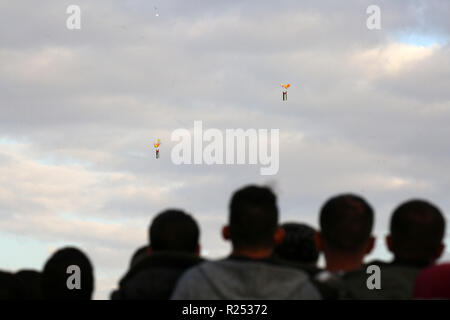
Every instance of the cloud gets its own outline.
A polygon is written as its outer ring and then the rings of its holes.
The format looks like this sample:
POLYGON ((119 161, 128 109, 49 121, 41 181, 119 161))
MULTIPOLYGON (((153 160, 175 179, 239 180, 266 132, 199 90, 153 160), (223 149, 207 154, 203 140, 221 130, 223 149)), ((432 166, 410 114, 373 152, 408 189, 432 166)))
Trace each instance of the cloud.
POLYGON ((431 56, 438 48, 438 46, 426 47, 394 43, 382 48, 376 48, 365 51, 357 55, 356 59, 361 61, 361 64, 367 68, 370 76, 374 77, 386 75, 394 75, 399 72, 408 67, 408 65, 414 65, 431 56))

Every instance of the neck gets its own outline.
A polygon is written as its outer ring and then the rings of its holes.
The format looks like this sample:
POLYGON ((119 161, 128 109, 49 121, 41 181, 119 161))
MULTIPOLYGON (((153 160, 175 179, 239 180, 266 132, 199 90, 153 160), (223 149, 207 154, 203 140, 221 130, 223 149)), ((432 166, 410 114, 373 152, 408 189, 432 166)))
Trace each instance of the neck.
POLYGON ((359 269, 363 266, 363 259, 364 255, 360 254, 346 254, 331 252, 325 252, 326 269, 331 272, 346 271, 350 271, 354 270, 359 269))
POLYGON ((233 248, 233 250, 231 254, 233 256, 239 256, 246 257, 252 259, 263 259, 271 257, 273 253, 273 248, 233 248))

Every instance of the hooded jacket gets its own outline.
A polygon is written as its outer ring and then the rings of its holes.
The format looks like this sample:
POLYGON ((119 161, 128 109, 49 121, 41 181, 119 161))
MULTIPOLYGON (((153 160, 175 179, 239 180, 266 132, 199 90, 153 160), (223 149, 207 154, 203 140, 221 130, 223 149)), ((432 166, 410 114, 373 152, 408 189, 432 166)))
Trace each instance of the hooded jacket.
POLYGON ((269 259, 259 260, 255 260, 239 257, 232 257, 212 262, 206 262, 199 265, 188 270, 180 279, 173 294, 172 299, 177 300, 241 300, 248 299, 261 300, 265 299, 278 300, 320 299, 320 294, 310 281, 307 274, 299 270, 281 265, 269 259))

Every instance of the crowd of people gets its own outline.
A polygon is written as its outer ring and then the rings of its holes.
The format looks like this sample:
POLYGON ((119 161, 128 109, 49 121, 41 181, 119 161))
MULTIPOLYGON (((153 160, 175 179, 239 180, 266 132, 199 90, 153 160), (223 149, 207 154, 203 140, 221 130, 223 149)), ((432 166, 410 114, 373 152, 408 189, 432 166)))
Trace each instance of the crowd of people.
MULTIPOLYGON (((371 205, 362 197, 352 194, 337 195, 325 202, 319 213, 319 231, 303 223, 291 223, 279 224, 279 211, 276 196, 269 187, 250 185, 238 190, 233 194, 229 206, 228 225, 222 228, 222 237, 233 245, 231 252, 225 259, 211 260, 203 258, 199 241, 200 229, 194 217, 182 210, 171 209, 161 212, 152 221, 149 230, 149 243, 136 250, 131 259, 129 268, 109 297, 113 300, 148 300, 279 299, 313 300, 368 299, 450 299, 450 263, 435 263, 444 251, 445 219, 439 208, 427 201, 415 199, 400 204, 392 213, 389 234, 386 238, 386 246, 395 258, 391 262, 377 260, 364 263, 365 257, 374 247, 375 239, 372 233, 375 215, 371 205), (373 274, 367 271, 374 265, 379 273, 378 286, 368 285, 373 274), (322 269, 318 265, 318 259, 322 253, 326 264, 322 269)), ((0 272, 0 299, 60 299, 87 300, 92 299, 94 288, 94 276, 93 267, 87 256, 79 249, 70 247, 59 250, 47 261, 42 272, 31 270, 22 270, 16 273, 0 272), (81 272, 81 284, 75 288, 68 285, 68 266, 77 266, 81 272)))

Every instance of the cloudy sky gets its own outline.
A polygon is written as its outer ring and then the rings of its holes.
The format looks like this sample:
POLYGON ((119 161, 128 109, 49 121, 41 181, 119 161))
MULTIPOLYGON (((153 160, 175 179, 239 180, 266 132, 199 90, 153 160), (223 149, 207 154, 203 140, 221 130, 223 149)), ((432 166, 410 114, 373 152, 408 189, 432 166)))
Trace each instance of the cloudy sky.
POLYGON ((317 213, 322 203, 331 195, 349 191, 364 195, 376 210, 375 234, 380 238, 373 256, 391 259, 384 246, 390 214, 400 202, 413 197, 426 198, 437 204, 450 217, 450 142, 450 4, 449 0, 260 1, 229 0, 151 1, 147 0, 109 1, 12 1, 0 0, 0 268, 13 271, 25 268, 40 269, 54 249, 70 244, 83 248, 93 261, 96 273, 96 298, 105 300, 124 272, 134 249, 146 242, 148 224, 156 213, 168 207, 179 207, 193 213, 201 225, 203 255, 220 258, 229 252, 229 245, 220 238, 219 228, 227 221, 227 204, 232 191, 248 183, 271 184, 278 194, 282 221, 302 221, 317 226, 317 213), (260 176, 260 165, 173 165, 169 154, 176 143, 170 140, 171 134, 177 128, 193 129, 194 120, 202 120, 204 128, 280 129, 280 169, 276 176, 260 176), (381 8, 381 31, 366 28, 367 7, 373 3, 381 8), (68 30, 66 9, 71 3, 81 7, 81 30, 68 30), (282 102, 280 83, 291 83, 288 101, 282 102), (161 138, 160 159, 156 160, 153 142, 161 138))

